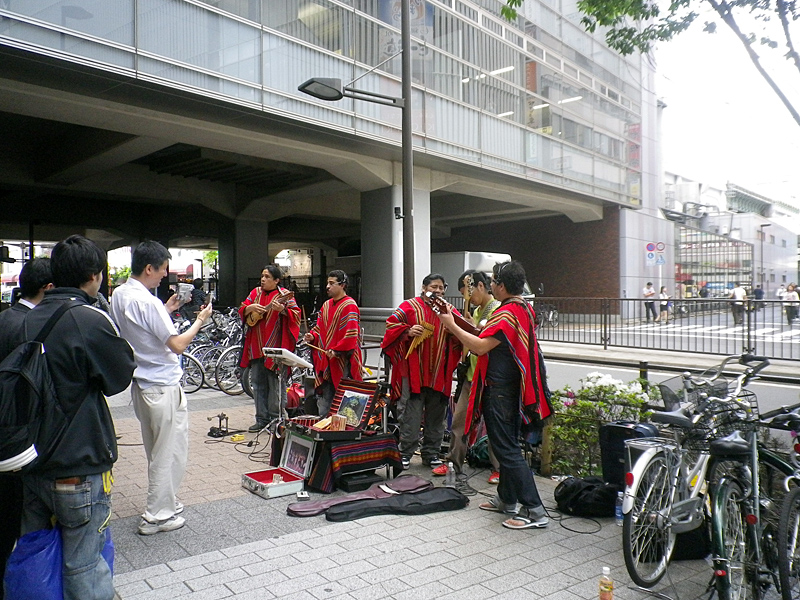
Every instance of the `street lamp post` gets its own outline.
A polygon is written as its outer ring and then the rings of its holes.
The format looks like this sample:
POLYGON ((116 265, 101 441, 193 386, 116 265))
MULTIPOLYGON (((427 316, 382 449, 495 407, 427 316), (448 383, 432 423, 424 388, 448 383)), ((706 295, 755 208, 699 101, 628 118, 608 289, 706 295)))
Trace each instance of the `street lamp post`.
POLYGON ((760 236, 760 257, 761 283, 766 295, 767 289, 767 279, 765 275, 764 266, 764 240, 765 236, 764 229, 772 225, 769 223, 764 223, 759 226, 760 236))
POLYGON ((401 47, 402 61, 401 70, 402 80, 401 84, 402 98, 394 97, 342 85, 341 79, 331 78, 312 78, 298 87, 299 91, 325 101, 337 101, 345 97, 401 108, 402 112, 401 140, 402 160, 402 214, 395 213, 395 217, 403 219, 403 284, 405 297, 415 296, 416 285, 415 276, 415 248, 413 203, 413 150, 411 104, 411 63, 412 59, 410 47, 410 7, 409 0, 401 0, 401 47))

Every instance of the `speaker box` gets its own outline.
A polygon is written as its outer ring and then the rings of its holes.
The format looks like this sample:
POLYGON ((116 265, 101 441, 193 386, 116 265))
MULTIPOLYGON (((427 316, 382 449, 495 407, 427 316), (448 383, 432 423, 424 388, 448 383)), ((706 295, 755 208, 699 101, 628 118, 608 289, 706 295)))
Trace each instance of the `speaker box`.
POLYGON ((625 474, 630 467, 626 462, 625 440, 632 439, 658 436, 658 430, 653 424, 621 421, 602 424, 599 429, 599 438, 603 479, 607 483, 618 485, 624 488, 625 484, 625 474))

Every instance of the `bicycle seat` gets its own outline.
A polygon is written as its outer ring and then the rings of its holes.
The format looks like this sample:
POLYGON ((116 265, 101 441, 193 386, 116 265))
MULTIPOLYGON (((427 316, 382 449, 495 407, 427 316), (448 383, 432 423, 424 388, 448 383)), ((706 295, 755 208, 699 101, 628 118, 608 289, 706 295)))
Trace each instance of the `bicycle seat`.
POLYGON ((676 410, 663 412, 653 412, 650 418, 651 422, 668 425, 672 425, 687 429, 693 428, 694 424, 691 418, 687 415, 683 409, 680 408, 676 410))
POLYGON ((770 425, 774 425, 787 428, 795 431, 800 429, 800 417, 797 413, 791 412, 777 415, 770 420, 770 425))
POLYGON ((741 435, 739 431, 736 431, 726 436, 713 441, 709 444, 709 451, 712 456, 747 456, 750 452, 750 444, 741 435))

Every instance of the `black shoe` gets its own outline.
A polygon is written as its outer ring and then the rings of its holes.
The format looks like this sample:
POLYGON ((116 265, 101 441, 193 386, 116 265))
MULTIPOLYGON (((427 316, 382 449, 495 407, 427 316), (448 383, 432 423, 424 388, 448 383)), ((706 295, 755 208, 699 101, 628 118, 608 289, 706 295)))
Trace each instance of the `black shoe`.
POLYGON ((267 427, 267 425, 263 425, 258 423, 255 423, 248 428, 248 432, 253 433, 257 433, 267 427))

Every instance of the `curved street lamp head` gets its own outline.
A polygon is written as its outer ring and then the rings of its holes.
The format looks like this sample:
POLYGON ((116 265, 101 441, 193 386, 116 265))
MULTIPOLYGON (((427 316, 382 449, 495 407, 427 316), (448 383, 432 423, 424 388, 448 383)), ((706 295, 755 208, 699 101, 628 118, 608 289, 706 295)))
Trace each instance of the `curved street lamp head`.
POLYGON ((341 79, 333 78, 312 78, 298 86, 298 90, 304 93, 325 101, 336 101, 341 100, 344 96, 342 83, 341 79))

